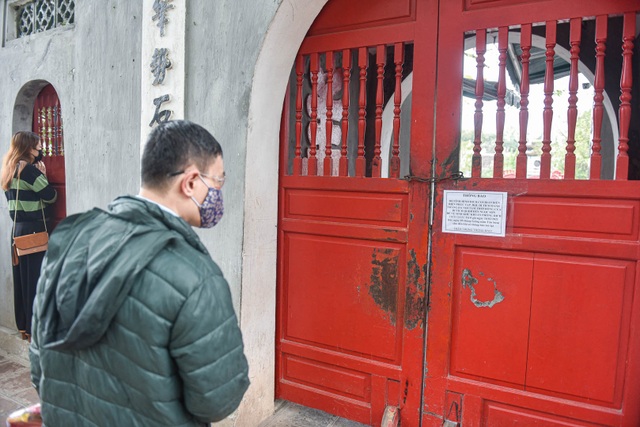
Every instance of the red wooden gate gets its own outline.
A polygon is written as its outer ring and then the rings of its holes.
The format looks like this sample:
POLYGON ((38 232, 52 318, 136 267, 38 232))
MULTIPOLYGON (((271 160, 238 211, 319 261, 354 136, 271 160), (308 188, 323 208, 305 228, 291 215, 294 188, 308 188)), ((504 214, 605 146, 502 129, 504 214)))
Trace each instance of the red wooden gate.
POLYGON ((63 126, 60 102, 57 94, 53 86, 49 84, 42 89, 35 100, 33 115, 33 132, 37 133, 41 138, 43 150, 43 161, 47 169, 47 179, 57 192, 57 200, 51 208, 52 216, 51 223, 54 228, 66 215, 66 188, 64 154, 64 143, 63 126))
MULTIPOLYGON (((637 139, 629 146, 630 126, 637 131, 637 110, 632 124, 632 62, 639 6, 637 1, 583 2, 585 1, 440 1, 436 154, 436 176, 445 177, 458 170, 457 156, 463 119, 460 100, 465 43, 475 66, 463 76, 470 80, 471 112, 475 117, 470 145, 471 179, 441 182, 435 185, 434 242, 422 426, 441 426, 445 420, 465 426, 640 426, 640 304, 639 237, 640 182, 626 180, 638 172, 630 169, 629 154, 638 162, 637 139), (444 232, 451 222, 467 233, 483 226, 477 217, 469 229, 449 196, 480 197, 485 191, 507 193, 507 214, 497 218, 506 221, 505 237, 444 232), (582 73, 593 75, 588 101, 594 112, 586 114, 587 136, 578 139, 579 83, 582 73), (514 119, 506 119, 507 85, 511 75, 521 75, 512 100, 519 109, 514 119), (552 145, 552 130, 560 126, 559 118, 566 118, 561 145, 552 145), (532 82, 540 81, 542 105, 533 109, 532 82), (490 89, 496 101, 495 113, 484 112, 490 89), (495 138, 483 138, 483 128, 495 122, 495 138), (506 135, 507 125, 518 130, 509 150, 506 135), (605 123, 610 122, 620 138, 605 137, 605 123), (539 172, 527 160, 538 151, 539 172), (561 49, 569 53, 563 64, 557 57, 561 49), (618 116, 605 113, 609 101, 618 116), (609 159, 615 167, 615 173, 603 167, 609 159), (493 84, 485 74, 496 69, 493 84), (554 96, 561 91, 566 107, 554 96), (568 81, 558 79, 568 74, 568 81)), ((474 212, 492 207, 464 200, 461 204, 474 212)))
POLYGON ((521 0, 421 0, 356 2, 335 0, 329 2, 306 37, 293 70, 283 119, 280 188, 276 396, 372 425, 379 425, 385 406, 399 407, 403 426, 481 426, 640 425, 640 303, 637 297, 640 230, 640 183, 626 178, 638 178, 638 141, 630 143, 638 126, 632 67, 638 5, 636 0, 615 0, 604 2, 521 0), (465 203, 464 198, 497 197, 506 204, 506 213, 495 209, 495 203, 465 203), (586 131, 582 103, 584 88, 591 89, 586 131), (460 98, 472 99, 471 114, 466 114, 460 98), (504 236, 493 234, 487 224, 500 227, 504 223, 504 236), (559 110, 567 123, 558 138, 559 110), (486 136, 487 123, 495 123, 495 135, 486 136), (468 162, 470 178, 458 179, 468 162), (464 67, 464 57, 472 59, 472 72, 464 67), (566 107, 556 97, 563 90, 566 107), (465 132, 465 123, 471 123, 470 137, 465 132), (444 230, 443 220, 456 225, 444 230))
MULTIPOLYGON (((425 3, 417 7, 415 0, 367 2, 366 6, 347 0, 328 2, 302 45, 292 77, 283 120, 280 192, 277 351, 277 396, 368 424, 380 424, 386 406, 402 409, 403 422, 419 424, 424 336, 424 305, 428 199, 425 185, 397 179, 408 172, 409 143, 432 133, 433 102, 410 105, 407 94, 424 99, 433 98, 434 69, 423 67, 419 74, 413 63, 434 63, 436 10, 425 3), (408 126, 418 120, 422 126, 408 126)), ((430 152, 427 147, 411 146, 411 156, 418 158, 430 152)), ((421 158, 416 167, 427 174, 429 160, 421 158)))

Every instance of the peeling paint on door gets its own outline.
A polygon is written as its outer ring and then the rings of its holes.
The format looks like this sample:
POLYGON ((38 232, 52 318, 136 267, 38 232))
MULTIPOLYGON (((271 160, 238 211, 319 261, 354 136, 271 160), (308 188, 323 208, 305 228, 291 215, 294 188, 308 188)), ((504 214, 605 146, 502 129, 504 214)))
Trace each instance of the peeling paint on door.
POLYGON ((425 288, 426 266, 421 269, 417 261, 416 253, 413 249, 409 251, 410 257, 407 267, 408 271, 408 278, 406 290, 405 328, 411 330, 422 324, 425 307, 425 288))
POLYGON ((388 314, 391 324, 395 325, 397 313, 397 302, 398 280, 397 276, 398 266, 398 257, 391 248, 382 249, 376 248, 373 250, 371 263, 372 269, 370 278, 369 293, 377 305, 388 314))
POLYGON ((497 288, 497 284, 495 280, 491 278, 487 278, 487 282, 488 281, 493 283, 494 291, 494 296, 493 300, 489 301, 481 301, 476 298, 476 291, 474 286, 478 285, 478 280, 474 277, 469 269, 464 269, 462 275, 462 284, 463 288, 469 287, 471 291, 470 300, 476 307, 480 308, 485 307, 492 308, 496 304, 500 303, 504 300, 504 296, 497 288))

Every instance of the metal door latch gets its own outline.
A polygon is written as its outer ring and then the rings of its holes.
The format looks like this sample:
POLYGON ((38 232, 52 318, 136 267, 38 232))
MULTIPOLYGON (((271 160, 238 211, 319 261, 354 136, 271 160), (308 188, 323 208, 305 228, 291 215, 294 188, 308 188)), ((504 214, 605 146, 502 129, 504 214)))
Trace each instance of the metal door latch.
POLYGON ((460 409, 459 405, 457 401, 453 401, 449 409, 448 413, 443 421, 442 427, 461 427, 460 416, 460 409), (453 418, 458 421, 453 421, 452 418, 453 418))

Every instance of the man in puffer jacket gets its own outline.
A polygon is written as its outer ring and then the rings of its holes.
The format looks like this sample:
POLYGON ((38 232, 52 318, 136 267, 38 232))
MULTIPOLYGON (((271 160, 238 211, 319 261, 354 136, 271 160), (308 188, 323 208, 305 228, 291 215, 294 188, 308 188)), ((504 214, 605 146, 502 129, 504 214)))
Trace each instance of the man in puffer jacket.
POLYGON ((51 236, 34 305, 32 344, 30 350, 32 381, 40 395, 44 425, 51 427, 94 426, 198 426, 225 418, 236 409, 249 385, 247 361, 227 282, 191 226, 207 228, 217 224, 223 212, 221 189, 225 179, 221 147, 212 135, 199 125, 186 121, 172 121, 155 128, 149 136, 142 159, 142 187, 138 196, 120 197, 110 204, 107 211, 96 209, 66 218, 51 236))

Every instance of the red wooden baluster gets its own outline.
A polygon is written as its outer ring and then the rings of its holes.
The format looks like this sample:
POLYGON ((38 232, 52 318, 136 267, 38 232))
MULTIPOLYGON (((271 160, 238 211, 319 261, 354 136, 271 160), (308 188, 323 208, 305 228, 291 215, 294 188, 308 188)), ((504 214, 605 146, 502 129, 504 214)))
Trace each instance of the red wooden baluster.
POLYGON ((568 108, 567 118, 568 122, 568 131, 565 161, 565 166, 564 179, 575 179, 575 174, 576 159, 575 152, 575 132, 578 112, 577 110, 578 72, 578 64, 580 49, 582 18, 574 18, 570 20, 570 70, 568 108))
POLYGON ((508 37, 508 27, 500 27, 498 33, 499 69, 497 93, 496 131, 496 143, 494 159, 494 169, 493 178, 499 178, 503 177, 503 167, 504 163, 503 148, 503 139, 505 120, 505 106, 506 84, 506 65, 508 37))
POLYGON ((308 162, 308 175, 313 176, 317 175, 317 168, 318 164, 316 155, 317 133, 317 104, 318 68, 319 62, 318 57, 318 53, 313 53, 311 56, 310 66, 312 91, 311 96, 310 130, 310 148, 308 162))
POLYGON ((389 176, 392 178, 399 178, 400 172, 399 144, 400 126, 400 119, 402 94, 401 90, 403 65, 404 59, 404 43, 396 43, 394 49, 395 77, 394 108, 393 131, 393 138, 392 155, 389 166, 389 176))
POLYGON ((59 145, 59 153, 58 153, 60 156, 64 156, 64 140, 63 125, 61 109, 61 107, 58 103, 58 123, 59 145))
POLYGON ((58 143, 57 138, 57 116, 58 112, 57 103, 54 103, 52 107, 51 124, 51 141, 52 147, 51 152, 51 156, 57 156, 57 147, 58 143))
POLYGON ((482 162, 481 149, 481 139, 483 120, 483 109, 484 81, 483 73, 485 60, 484 55, 486 52, 486 29, 481 29, 476 31, 476 59, 477 65, 475 93, 476 100, 475 104, 474 123, 474 145, 472 159, 472 177, 477 178, 481 177, 482 162))
POLYGON ((553 102, 554 80, 554 72, 553 65, 555 52, 557 21, 546 21, 546 66, 544 82, 544 91, 543 128, 542 153, 541 157, 540 178, 550 178, 551 160, 551 131, 553 112, 552 106, 553 102))
POLYGON ((41 118, 40 116, 41 121, 41 125, 40 130, 44 154, 46 155, 47 147, 46 148, 47 142, 47 118, 46 120, 47 109, 44 102, 43 103, 41 109, 41 118))
POLYGON ((368 62, 368 50, 365 46, 359 49, 358 62, 360 82, 359 93, 359 108, 358 131, 358 146, 356 162, 356 176, 362 177, 365 173, 364 145, 366 121, 365 114, 366 116, 366 78, 368 62))
POLYGON ((296 112, 295 139, 296 143, 293 166, 293 175, 298 176, 302 174, 301 144, 302 132, 302 111, 303 105, 302 88, 304 69, 304 61, 303 56, 299 54, 296 59, 296 112))
POLYGON ((603 93, 604 89, 605 73, 604 63, 607 37, 608 16, 603 15, 596 18, 596 31, 595 35, 596 49, 596 66, 594 82, 593 126, 593 137, 592 152, 590 162, 590 179, 596 180, 600 179, 602 158, 601 155, 601 134, 604 110, 603 103, 604 97, 603 93))
POLYGON ((519 124, 520 138, 519 138, 517 162, 516 167, 516 178, 527 178, 527 157, 526 153, 527 147, 527 131, 529 114, 528 110, 529 98, 529 72, 532 28, 532 24, 523 24, 521 27, 521 41, 520 41, 522 53, 521 57, 522 71, 520 90, 521 99, 520 101, 519 124))
POLYGON ((386 45, 378 45, 376 51, 377 76, 376 99, 375 122, 375 137, 374 154, 372 166, 372 177, 381 177, 381 140, 382 118, 384 95, 384 70, 386 59, 386 45))
POLYGON ((61 155, 61 146, 60 119, 60 106, 58 101, 54 107, 54 144, 53 155, 57 156, 61 155))
POLYGON ((43 147, 43 153, 46 149, 46 136, 45 131, 46 121, 45 116, 46 112, 46 108, 41 101, 38 111, 38 133, 41 139, 43 147))
POLYGON ((619 118, 620 127, 619 132, 619 136, 618 153, 616 167, 616 180, 627 180, 629 159, 628 154, 628 134, 631 116, 631 106, 630 102, 632 97, 631 93, 632 85, 632 58, 633 52, 636 22, 636 13, 625 13, 623 21, 623 39, 622 52, 623 58, 620 85, 621 93, 620 97, 619 118))
POLYGON ((48 143, 47 145, 48 149, 44 154, 47 156, 53 156, 53 139, 54 133, 53 112, 55 107, 49 103, 49 107, 47 109, 47 139, 48 143))
POLYGON ((344 49, 342 55, 343 86, 342 95, 342 107, 343 105, 341 128, 342 137, 341 146, 341 155, 339 163, 339 176, 348 176, 348 161, 347 152, 348 130, 349 91, 351 60, 351 53, 350 49, 344 49))
POLYGON ((333 79, 334 69, 333 52, 327 52, 325 58, 327 74, 327 83, 326 104, 326 137, 325 150, 324 167, 323 176, 332 176, 332 138, 333 124, 332 120, 333 114, 333 79))

